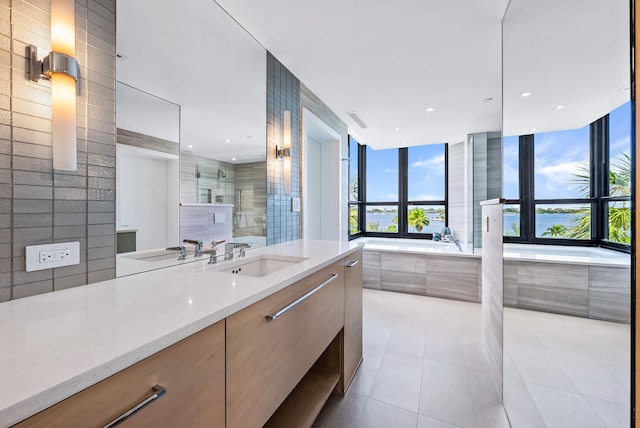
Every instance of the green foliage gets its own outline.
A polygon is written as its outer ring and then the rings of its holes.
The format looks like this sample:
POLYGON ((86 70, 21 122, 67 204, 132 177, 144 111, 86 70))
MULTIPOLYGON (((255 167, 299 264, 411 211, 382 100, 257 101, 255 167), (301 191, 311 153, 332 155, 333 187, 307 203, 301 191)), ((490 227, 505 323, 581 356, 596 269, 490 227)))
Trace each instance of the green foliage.
POLYGON ((391 233, 397 233, 398 229, 398 217, 397 215, 393 217, 392 224, 387 227, 386 232, 391 233))
POLYGON ((378 222, 371 221, 366 223, 366 231, 375 232, 379 231, 380 226, 378 222))
POLYGON ((504 231, 504 236, 520 237, 520 226, 517 222, 512 222, 510 226, 510 229, 504 231))
POLYGON ((409 226, 414 228, 418 232, 422 232, 423 228, 429 225, 430 222, 423 208, 412 208, 408 213, 408 222, 409 226))
POLYGON ((355 206, 350 206, 349 209, 349 232, 350 234, 354 234, 359 232, 358 212, 358 208, 355 206))
POLYGON ((549 236, 552 238, 556 238, 563 237, 566 235, 567 231, 567 227, 561 224, 554 224, 554 225, 546 229, 546 231, 542 233, 542 237, 549 236))

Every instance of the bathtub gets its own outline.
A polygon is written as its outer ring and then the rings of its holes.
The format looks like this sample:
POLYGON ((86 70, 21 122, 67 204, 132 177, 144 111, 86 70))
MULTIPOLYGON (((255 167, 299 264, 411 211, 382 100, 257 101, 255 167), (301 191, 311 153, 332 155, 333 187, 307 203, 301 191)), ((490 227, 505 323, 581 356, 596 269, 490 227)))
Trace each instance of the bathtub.
POLYGON ((547 245, 523 244, 504 244, 503 249, 504 259, 517 260, 537 261, 555 263, 584 264, 603 266, 612 266, 629 267, 631 261, 630 254, 603 248, 593 247, 578 247, 547 245))
POLYGON ((360 238, 356 241, 364 243, 363 254, 363 287, 369 288, 474 302, 480 302, 481 257, 465 249, 461 252, 454 243, 428 240, 388 238, 360 238))
MULTIPOLYGON (((630 323, 630 254, 600 248, 521 244, 504 244, 504 306, 624 323, 630 323)), ((462 252, 452 243, 410 239, 384 238, 358 238, 358 242, 364 242, 364 255, 363 286, 369 288, 474 302, 481 302, 481 251, 472 252, 464 248, 462 252)))
POLYGON ((452 242, 436 241, 424 239, 411 239, 389 238, 369 238, 368 237, 355 239, 356 242, 364 243, 364 250, 380 250, 400 252, 411 253, 433 253, 462 255, 468 255, 473 254, 462 244, 462 251, 452 242))

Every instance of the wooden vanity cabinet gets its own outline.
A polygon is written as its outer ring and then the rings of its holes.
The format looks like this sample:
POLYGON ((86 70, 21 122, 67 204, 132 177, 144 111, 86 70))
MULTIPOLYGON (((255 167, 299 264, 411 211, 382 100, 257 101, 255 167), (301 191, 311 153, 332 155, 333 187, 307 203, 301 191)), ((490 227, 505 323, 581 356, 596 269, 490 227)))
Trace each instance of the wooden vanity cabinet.
MULTIPOLYGON (((340 333, 344 323, 344 270, 343 261, 339 261, 228 317, 226 322, 227 338, 227 428, 243 428, 260 427, 264 425, 323 353, 340 333), (267 315, 273 315, 288 307, 277 319, 269 319, 267 315), (294 305, 290 305, 314 290, 306 299, 294 305)), ((338 370, 329 392, 339 380, 340 374, 338 370)))
POLYGON ((345 305, 344 321, 343 366, 343 390, 346 391, 350 384, 362 360, 363 350, 363 331, 362 274, 363 264, 362 259, 363 251, 360 249, 344 259, 345 271, 345 293, 344 297, 345 305))
POLYGON ((152 394, 152 387, 157 384, 166 388, 166 393, 117 426, 120 427, 203 427, 212 428, 225 426, 225 322, 221 321, 133 365, 14 426, 19 428, 34 427, 62 428, 77 427, 103 427, 152 394))

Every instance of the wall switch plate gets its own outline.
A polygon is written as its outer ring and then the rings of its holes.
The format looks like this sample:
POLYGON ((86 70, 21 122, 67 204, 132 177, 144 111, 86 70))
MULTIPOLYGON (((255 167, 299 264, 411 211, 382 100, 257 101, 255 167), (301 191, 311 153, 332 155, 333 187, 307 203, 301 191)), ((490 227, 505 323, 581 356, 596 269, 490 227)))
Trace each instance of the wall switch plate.
POLYGON ((79 242, 68 242, 66 243, 61 243, 27 246, 25 250, 26 271, 28 272, 65 266, 76 265, 80 263, 80 249, 79 242))
POLYGON ((226 217, 224 213, 214 213, 213 220, 213 222, 217 224, 226 222, 226 217))
POLYGON ((301 199, 298 197, 292 197, 291 202, 292 208, 292 212, 300 212, 301 210, 301 199))

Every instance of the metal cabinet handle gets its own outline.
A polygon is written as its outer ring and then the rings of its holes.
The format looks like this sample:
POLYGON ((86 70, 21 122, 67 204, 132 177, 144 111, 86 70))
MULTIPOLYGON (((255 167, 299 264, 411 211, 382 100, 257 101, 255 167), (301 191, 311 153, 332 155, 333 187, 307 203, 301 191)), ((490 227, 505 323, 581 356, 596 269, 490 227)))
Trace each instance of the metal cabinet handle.
POLYGON ((130 417, 154 401, 166 394, 166 388, 157 384, 152 387, 153 392, 150 396, 146 398, 138 404, 115 419, 103 427, 106 428, 111 428, 116 426, 123 422, 130 417))
POLYGON ((276 319, 292 308, 308 298, 315 293, 331 282, 335 280, 338 276, 338 274, 332 274, 331 277, 326 280, 317 286, 312 290, 299 298, 287 306, 283 308, 274 314, 266 315, 267 320, 272 321, 276 319))
POLYGON ((352 267, 356 266, 359 262, 358 260, 349 260, 345 265, 345 267, 352 267))

